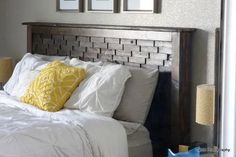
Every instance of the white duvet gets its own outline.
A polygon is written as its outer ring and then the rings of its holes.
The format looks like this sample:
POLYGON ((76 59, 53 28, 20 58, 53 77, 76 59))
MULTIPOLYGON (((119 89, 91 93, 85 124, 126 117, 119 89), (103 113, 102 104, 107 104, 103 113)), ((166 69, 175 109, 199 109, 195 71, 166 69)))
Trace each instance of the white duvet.
POLYGON ((120 123, 110 118, 84 113, 77 110, 72 110, 64 109, 55 113, 44 112, 30 105, 24 104, 9 96, 2 91, 0 91, 0 157, 128 157, 127 137, 124 129, 120 123))

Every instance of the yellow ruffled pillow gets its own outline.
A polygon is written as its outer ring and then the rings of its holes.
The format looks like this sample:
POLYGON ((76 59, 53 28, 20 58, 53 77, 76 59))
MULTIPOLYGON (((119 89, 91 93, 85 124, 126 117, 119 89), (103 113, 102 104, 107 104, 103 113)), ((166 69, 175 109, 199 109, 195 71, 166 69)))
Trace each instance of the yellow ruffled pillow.
POLYGON ((64 64, 59 61, 55 61, 51 63, 46 67, 46 68, 42 70, 37 78, 33 81, 25 94, 21 97, 21 101, 28 104, 31 104, 43 110, 51 112, 55 112, 58 111, 63 108, 65 103, 72 93, 79 85, 81 81, 85 78, 86 74, 85 70, 81 68, 78 68, 70 66, 64 64))

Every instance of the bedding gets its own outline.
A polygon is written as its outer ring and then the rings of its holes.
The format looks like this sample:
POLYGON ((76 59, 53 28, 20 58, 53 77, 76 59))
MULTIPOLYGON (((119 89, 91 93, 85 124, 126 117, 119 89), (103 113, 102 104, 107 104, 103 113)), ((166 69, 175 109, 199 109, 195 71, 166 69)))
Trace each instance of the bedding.
POLYGON ((69 56, 53 56, 38 54, 32 54, 35 56, 43 60, 48 61, 53 61, 57 60, 62 61, 67 61, 65 60, 69 61, 70 57, 69 59, 69 56))
POLYGON ((26 91, 29 87, 32 81, 36 79, 36 78, 40 72, 39 70, 30 70, 28 69, 24 71, 19 75, 19 78, 18 83, 14 86, 14 90, 11 92, 11 96, 13 96, 17 98, 18 99, 23 96, 26 92, 26 91))
POLYGON ((128 157, 127 140, 125 130, 119 122, 111 118, 87 113, 76 110, 72 110, 64 109, 58 112, 54 113, 42 111, 30 105, 25 105, 13 97, 0 90, 0 157, 9 157, 11 156, 18 157, 22 156, 27 157, 62 157, 69 156, 73 157, 77 156, 82 157, 128 157))
POLYGON ((37 77, 31 84, 24 95, 21 97, 21 101, 35 106, 43 110, 51 112, 55 112, 61 110, 64 106, 65 103, 72 93, 79 85, 82 80, 86 77, 86 71, 82 68, 78 68, 70 66, 64 64, 59 61, 54 61, 47 65, 47 67, 42 70, 41 71, 37 77))
POLYGON ((36 54, 32 55, 33 54, 27 53, 18 64, 15 69, 14 72, 15 75, 13 75, 5 87, 5 91, 12 96, 13 96, 19 99, 23 96, 33 80, 35 80, 38 75, 42 69, 46 67, 50 62, 56 59, 60 60, 62 62, 72 66, 78 66, 85 69, 87 74, 85 80, 86 80, 93 74, 101 69, 102 62, 85 62, 74 58, 70 60, 68 57, 54 56, 48 56, 36 54), (13 88, 14 89, 9 90, 9 86, 14 83, 13 88), (37 62, 36 66, 33 66, 33 62, 37 62), (17 68, 20 66, 22 68, 17 68), (17 83, 16 82, 15 84, 16 80, 18 80, 17 83), (20 65, 24 63, 24 65, 20 65))
POLYGON ((149 131, 141 124, 137 123, 133 123, 129 122, 119 121, 124 127, 126 131, 128 142, 128 147, 129 157, 151 157, 153 156, 151 140, 150 141, 149 131))
POLYGON ((87 75, 86 79, 83 81, 86 82, 90 79, 90 77, 101 70, 103 63, 104 62, 89 62, 91 61, 86 62, 76 58, 72 58, 69 63, 69 65, 77 67, 80 67, 86 69, 87 75))
POLYGON ((139 123, 144 124, 150 108, 158 79, 158 73, 157 69, 144 69, 132 67, 127 67, 131 73, 132 77, 127 81, 125 89, 121 102, 116 111, 114 114, 114 118, 125 121, 139 123))
POLYGON ((72 65, 80 67, 82 64, 86 64, 85 68, 89 75, 87 79, 85 79, 75 91, 65 105, 66 108, 77 109, 83 111, 111 117, 118 106, 122 97, 126 81, 131 77, 131 75, 128 69, 121 65, 116 64, 106 63, 101 66, 97 65, 93 65, 90 63, 84 63, 77 59, 78 65, 74 64, 72 65))
POLYGON ((17 94, 13 92, 16 91, 15 87, 18 88, 19 90, 19 86, 17 87, 18 81, 19 83, 19 78, 20 74, 27 70, 39 70, 39 71, 46 67, 48 63, 52 62, 51 61, 56 59, 57 60, 63 61, 65 63, 69 62, 69 58, 67 57, 46 56, 42 55, 34 55, 30 53, 28 53, 24 55, 20 62, 17 63, 14 70, 12 75, 8 82, 5 84, 4 89, 8 94, 13 96, 17 96, 17 94))

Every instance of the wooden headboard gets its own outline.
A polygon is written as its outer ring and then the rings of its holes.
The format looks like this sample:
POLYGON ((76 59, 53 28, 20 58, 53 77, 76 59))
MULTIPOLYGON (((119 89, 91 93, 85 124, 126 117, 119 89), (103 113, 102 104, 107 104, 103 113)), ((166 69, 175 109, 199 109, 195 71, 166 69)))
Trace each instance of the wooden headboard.
POLYGON ((50 55, 65 55, 73 57, 78 57, 83 60, 88 61, 109 61, 131 66, 136 66, 142 68, 156 68, 166 77, 162 77, 158 84, 165 92, 157 90, 146 124, 150 132, 153 142, 154 150, 158 149, 163 151, 166 147, 175 148, 179 144, 189 144, 190 126, 190 80, 189 76, 191 47, 191 37, 194 29, 186 28, 169 28, 147 27, 123 26, 97 25, 64 24, 56 23, 24 23, 27 27, 27 48, 28 52, 50 55), (160 82, 167 82, 168 78, 170 83, 161 84, 160 82), (163 96, 168 101, 164 102, 163 96))

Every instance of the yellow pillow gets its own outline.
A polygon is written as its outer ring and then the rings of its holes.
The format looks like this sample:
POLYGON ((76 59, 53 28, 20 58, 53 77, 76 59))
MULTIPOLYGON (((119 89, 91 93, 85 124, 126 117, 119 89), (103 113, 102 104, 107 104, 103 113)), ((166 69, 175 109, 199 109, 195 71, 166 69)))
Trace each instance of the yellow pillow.
POLYGON ((58 110, 62 109, 65 103, 72 93, 84 78, 85 78, 86 74, 85 70, 81 68, 72 67, 64 64, 59 61, 55 61, 51 63, 46 67, 46 68, 42 70, 37 78, 32 82, 29 88, 25 94, 21 97, 21 101, 25 103, 30 104, 39 108, 46 111, 53 112, 60 111, 58 110))

